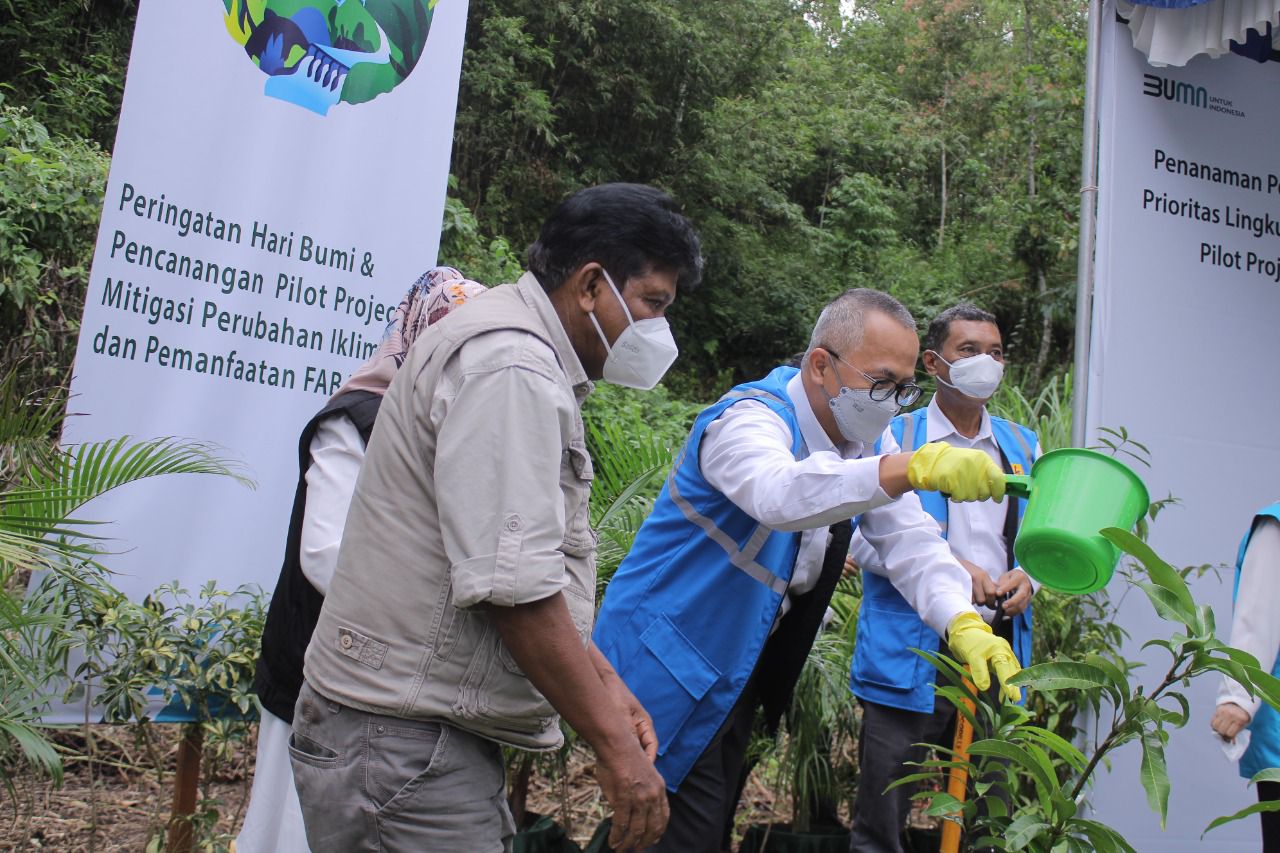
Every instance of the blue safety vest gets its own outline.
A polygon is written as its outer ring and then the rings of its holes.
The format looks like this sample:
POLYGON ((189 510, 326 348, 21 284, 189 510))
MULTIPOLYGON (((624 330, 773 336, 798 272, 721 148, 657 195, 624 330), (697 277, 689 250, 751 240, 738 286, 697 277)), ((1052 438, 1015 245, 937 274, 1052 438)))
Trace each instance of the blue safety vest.
MULTIPOLYGON (((926 714, 934 710, 934 685, 937 675, 933 666, 911 649, 938 652, 941 637, 923 621, 888 579, 863 571, 863 597, 860 605, 850 683, 851 691, 862 700, 926 714)), ((1033 430, 995 416, 990 417, 994 439, 1016 472, 1030 472, 1037 440, 1033 430)), ((896 416, 889 428, 903 450, 917 451, 927 440, 927 408, 896 416)), ((1031 658, 1031 606, 1013 619, 1013 649, 1022 666, 1027 666, 1031 658)), ((923 508, 939 523, 944 539, 947 535, 948 500, 939 492, 917 491, 923 508)), ((1025 502, 1019 502, 1018 511, 1020 520, 1025 502)))
MULTIPOLYGON (((1249 725, 1251 732, 1250 744, 1238 763, 1241 776, 1247 779, 1264 769, 1280 766, 1280 714, 1264 702, 1249 725)), ((1237 556, 1233 603, 1238 592, 1243 563, 1247 547, 1259 520, 1267 517, 1280 520, 1280 501, 1263 509, 1255 516, 1249 530, 1242 539, 1237 556)), ((1280 678, 1280 654, 1270 673, 1280 678)))
POLYGON ((595 626, 594 641, 652 717, 660 746, 656 765, 670 791, 675 791, 726 719, 758 662, 794 570, 801 533, 771 530, 754 519, 705 481, 699 466, 700 444, 707 427, 729 407, 748 398, 765 404, 786 423, 793 437, 791 452, 798 459, 807 456, 794 406, 785 388, 798 369, 781 366, 761 380, 737 386, 697 417, 688 439, 633 546, 609 584, 595 626))

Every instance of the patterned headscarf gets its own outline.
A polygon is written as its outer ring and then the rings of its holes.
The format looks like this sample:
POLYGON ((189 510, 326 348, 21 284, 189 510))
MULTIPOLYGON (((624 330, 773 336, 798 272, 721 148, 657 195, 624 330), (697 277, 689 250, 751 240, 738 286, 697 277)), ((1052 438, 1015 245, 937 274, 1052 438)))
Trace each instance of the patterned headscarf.
POLYGON ((455 267, 439 266, 431 269, 418 278, 395 311, 378 349, 338 390, 335 397, 349 391, 362 390, 383 395, 411 347, 422 331, 468 300, 485 291, 486 286, 467 279, 455 267))

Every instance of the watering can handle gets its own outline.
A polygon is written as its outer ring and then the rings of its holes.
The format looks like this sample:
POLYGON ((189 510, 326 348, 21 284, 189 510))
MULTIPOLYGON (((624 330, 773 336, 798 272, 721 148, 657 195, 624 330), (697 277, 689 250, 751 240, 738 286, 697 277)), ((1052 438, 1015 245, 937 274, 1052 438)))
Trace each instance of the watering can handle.
POLYGON ((1030 497, 1032 489, 1032 479, 1030 475, 1022 474, 1005 474, 1006 494, 1016 497, 1026 499, 1030 497))

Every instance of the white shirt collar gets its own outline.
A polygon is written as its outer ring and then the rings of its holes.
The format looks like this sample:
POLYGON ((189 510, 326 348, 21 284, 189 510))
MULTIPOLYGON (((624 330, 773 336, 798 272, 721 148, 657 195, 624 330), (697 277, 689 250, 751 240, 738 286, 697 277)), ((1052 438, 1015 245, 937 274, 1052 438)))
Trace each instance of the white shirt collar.
POLYGON ((980 426, 977 434, 972 438, 962 435, 939 407, 935 393, 928 406, 927 423, 927 441, 933 442, 942 440, 952 435, 958 436, 966 442, 971 443, 975 445, 985 440, 993 440, 992 428, 989 414, 984 406, 981 416, 980 426))
POLYGON ((787 384, 786 390, 795 408, 802 438, 810 454, 820 451, 833 452, 846 459, 858 458, 861 454, 864 446, 861 442, 844 442, 842 447, 836 447, 818 420, 810 404, 802 382, 801 374, 797 373, 787 384))

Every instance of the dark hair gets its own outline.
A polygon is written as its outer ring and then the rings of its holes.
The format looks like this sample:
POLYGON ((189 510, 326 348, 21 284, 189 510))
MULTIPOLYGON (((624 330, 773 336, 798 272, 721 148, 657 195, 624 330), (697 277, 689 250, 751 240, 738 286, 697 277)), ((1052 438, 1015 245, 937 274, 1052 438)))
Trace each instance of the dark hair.
POLYGON ((970 321, 990 323, 997 326, 996 317, 991 313, 971 303, 960 303, 938 314, 931 322, 925 337, 924 350, 931 350, 936 353, 940 351, 950 333, 950 326, 955 321, 970 321))
POLYGON ((699 239, 690 222, 679 211, 673 199, 657 189, 641 184, 613 183, 580 190, 564 200, 544 223, 538 238, 526 251, 526 264, 548 294, 553 291, 585 263, 596 261, 604 266, 620 289, 626 281, 656 268, 674 274, 681 289, 694 288, 701 279, 703 263, 699 239))

